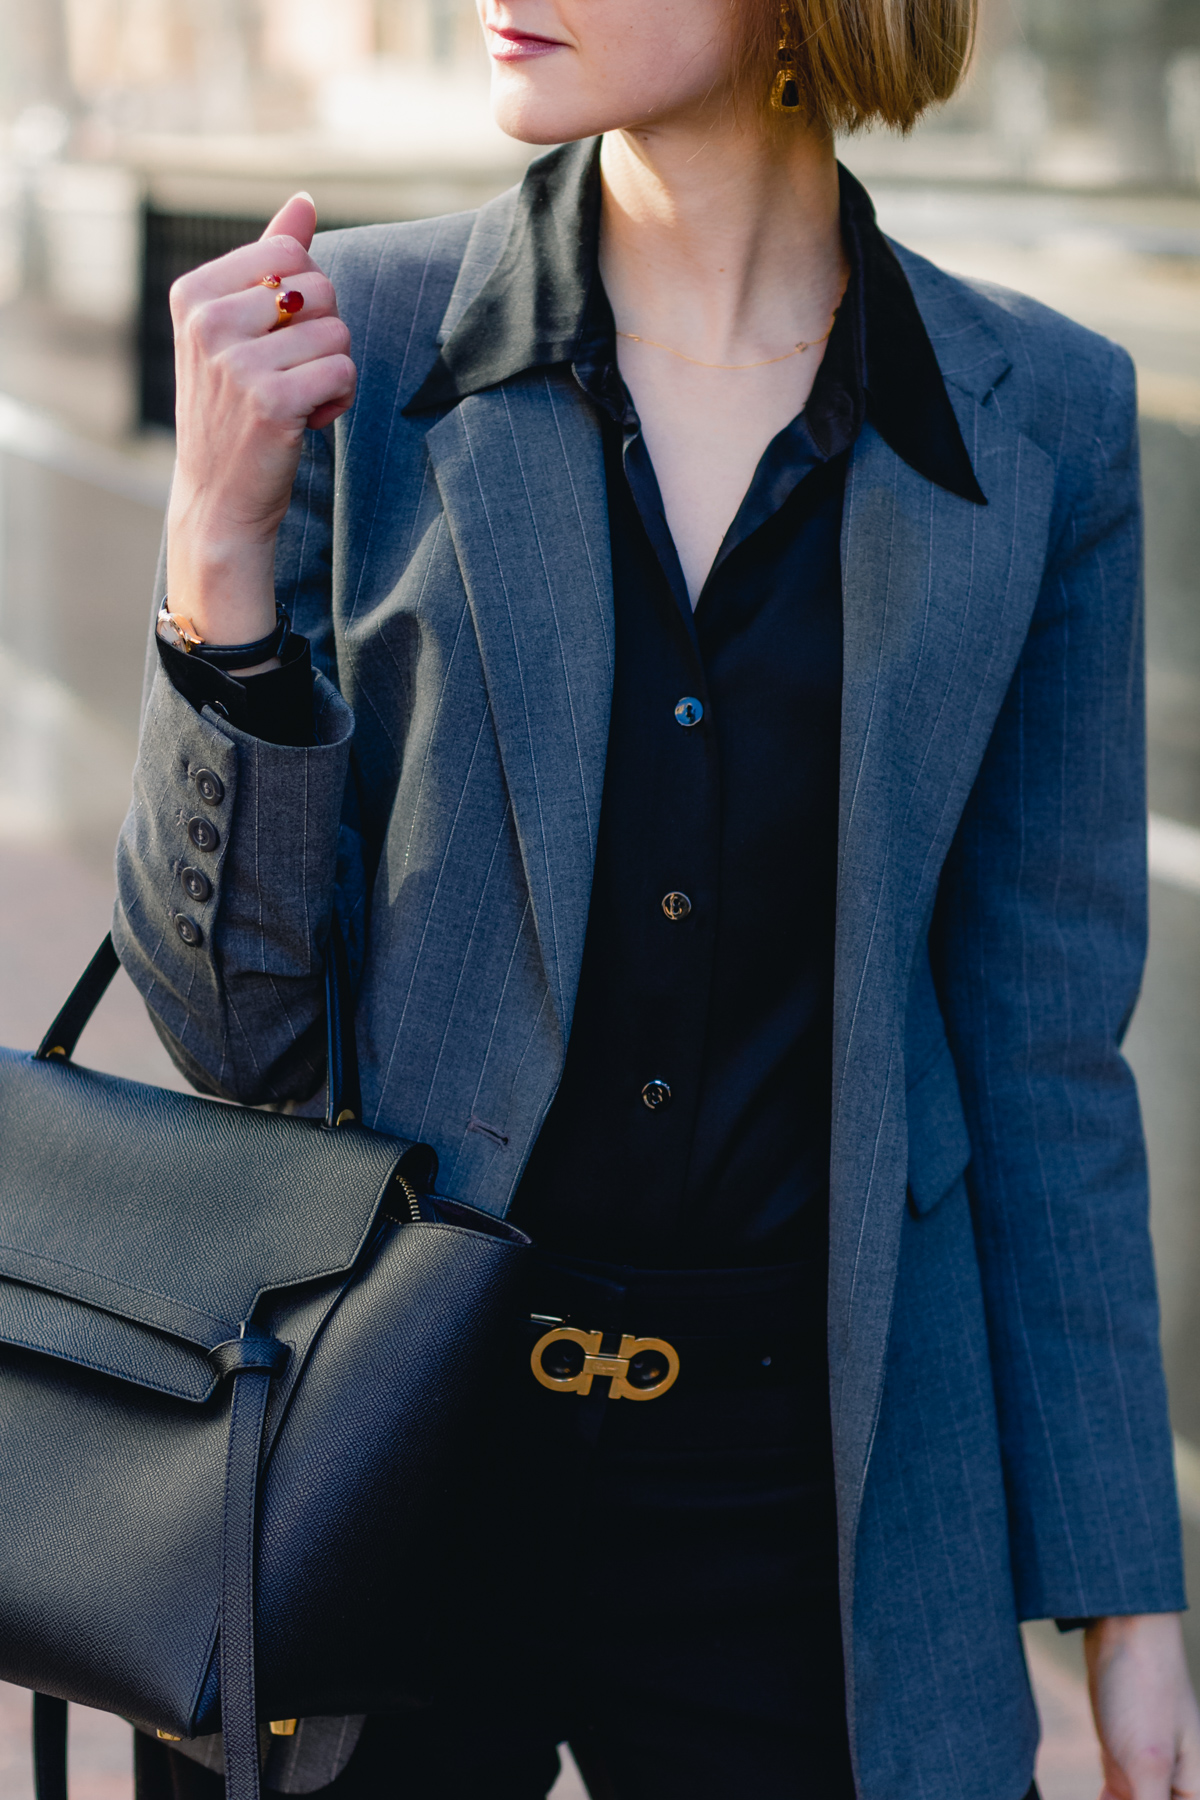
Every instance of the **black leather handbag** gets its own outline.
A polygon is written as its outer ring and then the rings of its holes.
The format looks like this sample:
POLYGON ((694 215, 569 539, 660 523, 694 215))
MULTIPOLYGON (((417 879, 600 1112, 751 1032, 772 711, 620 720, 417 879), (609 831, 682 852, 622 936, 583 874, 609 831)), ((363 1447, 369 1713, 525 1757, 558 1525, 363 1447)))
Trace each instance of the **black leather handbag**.
POLYGON ((258 1721, 390 1711, 418 1701, 445 1586, 437 1573, 473 1424, 510 1321, 527 1238, 505 1223, 433 1194, 433 1151, 361 1128, 341 939, 327 956, 328 1102, 325 1124, 204 1100, 88 1071, 70 1062, 79 1034, 120 965, 107 938, 35 1055, 0 1049, 0 1677, 32 1689, 38 1800, 66 1800, 66 1703, 74 1700, 121 1715, 153 1735, 178 1740, 223 1731, 228 1800, 258 1800, 258 1721))

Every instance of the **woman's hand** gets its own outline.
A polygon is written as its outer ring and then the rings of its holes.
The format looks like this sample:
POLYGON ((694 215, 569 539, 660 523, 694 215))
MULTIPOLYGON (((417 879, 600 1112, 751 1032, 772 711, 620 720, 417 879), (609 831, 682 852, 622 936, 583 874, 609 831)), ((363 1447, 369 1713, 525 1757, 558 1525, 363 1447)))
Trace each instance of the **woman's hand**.
POLYGON ((274 217, 262 238, 183 276, 171 289, 177 368, 177 464, 169 511, 168 594, 172 611, 188 617, 201 637, 210 643, 242 643, 267 635, 275 619, 273 572, 275 537, 288 505, 305 429, 325 426, 351 406, 357 376, 332 285, 308 254, 316 222, 316 210, 308 195, 297 194, 274 217), (290 291, 303 297, 287 329, 280 330, 277 296, 290 291), (267 276, 281 277, 278 289, 260 285, 267 276))
POLYGON ((1172 1613, 1098 1619, 1085 1633, 1085 1650, 1093 1710, 1102 1750, 1105 1784, 1100 1800, 1196 1800, 1200 1795, 1200 1714, 1187 1669, 1179 1616, 1172 1613))

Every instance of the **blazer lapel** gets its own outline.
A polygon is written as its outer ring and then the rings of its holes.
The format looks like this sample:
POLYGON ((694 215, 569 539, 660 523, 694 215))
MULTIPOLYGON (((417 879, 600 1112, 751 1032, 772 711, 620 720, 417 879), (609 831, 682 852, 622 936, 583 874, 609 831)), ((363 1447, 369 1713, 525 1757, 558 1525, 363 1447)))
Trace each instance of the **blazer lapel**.
POLYGON ((469 599, 550 992, 565 1042, 571 1019, 583 950, 602 792, 613 675, 613 608, 605 483, 599 431, 571 378, 541 370, 466 398, 431 430, 426 441, 469 599))
MULTIPOLYGON (((910 966, 931 910, 940 870, 1022 647, 1042 576, 1053 487, 1053 463, 1043 451, 1003 422, 994 406, 952 384, 948 387, 988 506, 980 507, 941 490, 906 466, 869 426, 859 438, 848 473, 843 527, 844 669, 834 1044, 834 1114, 831 1171, 830 1358, 844 1580, 852 1583, 854 1537, 882 1386, 907 1174, 903 1039, 910 966)), ((974 357, 986 398, 996 377, 995 339, 991 359, 974 357)), ((961 350, 962 301, 955 322, 961 350)))

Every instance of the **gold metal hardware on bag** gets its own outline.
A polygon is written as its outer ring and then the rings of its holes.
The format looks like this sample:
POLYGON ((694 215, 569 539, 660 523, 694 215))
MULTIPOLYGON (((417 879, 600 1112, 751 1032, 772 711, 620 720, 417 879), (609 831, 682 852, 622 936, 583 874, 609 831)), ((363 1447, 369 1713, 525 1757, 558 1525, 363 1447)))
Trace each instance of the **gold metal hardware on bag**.
POLYGON ((338 1114, 335 1120, 335 1128, 340 1127, 344 1124, 356 1122, 356 1115, 350 1108, 344 1108, 338 1114))
POLYGON ((182 1741, 182 1734, 175 1734, 158 1728, 156 1734, 158 1739, 167 1742, 178 1742, 182 1741))
POLYGON ((588 1395, 595 1377, 611 1378, 609 1399, 626 1398, 641 1401, 656 1399, 669 1390, 678 1377, 681 1361, 673 1346, 660 1338, 640 1338, 623 1333, 616 1355, 602 1355, 603 1332, 585 1332, 574 1327, 560 1326, 547 1332, 538 1340, 531 1354, 531 1370, 539 1383, 552 1391, 588 1395), (560 1377, 548 1373, 543 1364, 544 1353, 555 1343, 570 1343, 582 1348, 584 1355, 582 1367, 577 1373, 560 1377), (656 1353, 666 1364, 665 1373, 649 1386, 636 1386, 628 1380, 632 1360, 648 1353, 656 1353))
POLYGON ((67 1054, 65 1047, 60 1045, 53 1046, 45 1053, 47 1058, 55 1057, 66 1058, 67 1054))
POLYGON ((288 1737, 295 1735, 298 1723, 298 1719, 283 1719, 270 1721, 269 1726, 270 1733, 275 1736, 288 1737))

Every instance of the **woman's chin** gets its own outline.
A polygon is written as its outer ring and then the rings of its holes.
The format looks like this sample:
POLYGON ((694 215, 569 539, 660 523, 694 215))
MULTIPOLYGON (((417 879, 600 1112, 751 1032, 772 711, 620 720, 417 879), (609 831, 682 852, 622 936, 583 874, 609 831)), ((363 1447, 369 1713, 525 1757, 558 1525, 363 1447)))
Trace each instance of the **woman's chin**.
POLYGON ((511 138, 532 145, 554 145, 597 134, 607 128, 607 123, 598 123, 594 108, 575 102, 561 91, 549 92, 551 83, 530 70, 493 65, 491 101, 494 120, 500 129, 511 138))

